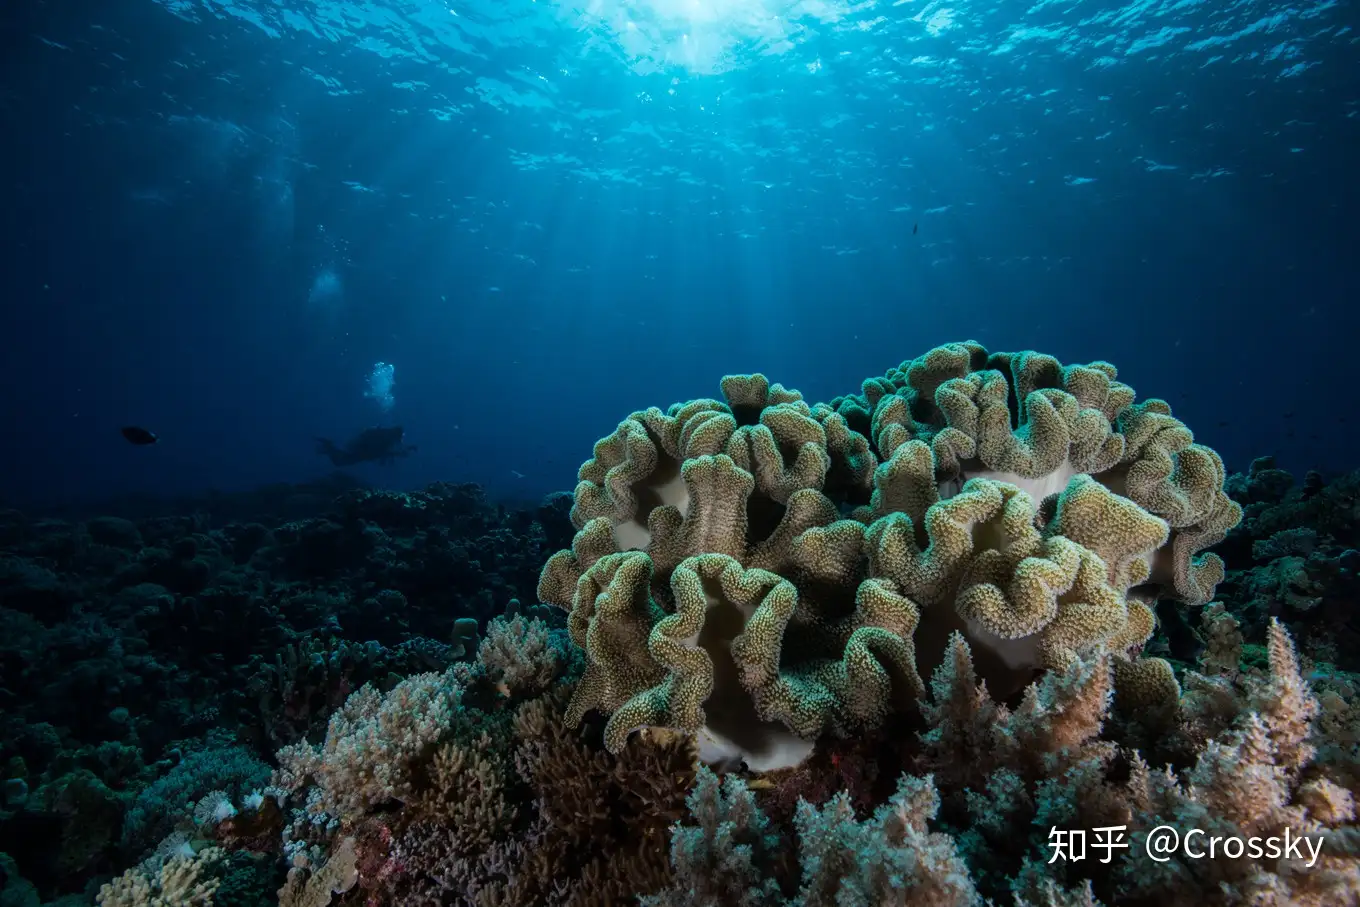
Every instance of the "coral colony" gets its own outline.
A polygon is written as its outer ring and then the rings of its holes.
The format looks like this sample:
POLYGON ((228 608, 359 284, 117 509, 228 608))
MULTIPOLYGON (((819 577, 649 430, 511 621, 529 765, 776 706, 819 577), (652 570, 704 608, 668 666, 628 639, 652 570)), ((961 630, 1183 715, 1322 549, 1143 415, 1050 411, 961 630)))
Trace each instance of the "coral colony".
POLYGON ((1139 401, 1108 362, 1066 366, 1039 352, 997 353, 968 342, 944 345, 864 383, 860 392, 815 404, 757 374, 722 378, 722 395, 629 414, 580 467, 578 487, 525 512, 489 506, 474 487, 437 485, 411 495, 352 488, 298 489, 243 514, 61 524, 5 516, 6 650, 0 687, 26 705, 5 718, 8 904, 91 890, 104 907, 211 904, 736 907, 1342 905, 1360 903, 1360 842, 1353 799, 1360 788, 1360 625, 1355 609, 1360 477, 1294 479, 1264 460, 1236 476, 1158 398, 1139 401), (111 708, 95 735, 75 736, 74 710, 111 708), (88 641, 32 660, 55 631, 88 641))

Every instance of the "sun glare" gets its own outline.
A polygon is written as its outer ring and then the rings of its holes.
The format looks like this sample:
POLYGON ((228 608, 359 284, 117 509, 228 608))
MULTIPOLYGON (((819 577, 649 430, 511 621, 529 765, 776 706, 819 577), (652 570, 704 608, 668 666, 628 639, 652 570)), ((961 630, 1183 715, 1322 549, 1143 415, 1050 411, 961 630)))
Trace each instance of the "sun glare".
POLYGON ((590 0, 583 6, 571 0, 561 0, 563 12, 581 17, 586 28, 607 35, 633 60, 635 69, 642 72, 681 68, 696 74, 713 74, 739 67, 747 55, 781 54, 793 48, 798 38, 809 26, 838 19, 849 9, 845 0, 590 0))

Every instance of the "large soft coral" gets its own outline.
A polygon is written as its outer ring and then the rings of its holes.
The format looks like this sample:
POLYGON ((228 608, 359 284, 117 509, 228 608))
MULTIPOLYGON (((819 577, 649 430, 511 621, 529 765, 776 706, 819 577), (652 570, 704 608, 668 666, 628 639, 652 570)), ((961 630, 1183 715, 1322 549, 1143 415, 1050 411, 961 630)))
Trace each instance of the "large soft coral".
POLYGON ((1116 380, 1117 370, 1107 362, 1065 367, 1049 356, 1031 352, 989 354, 971 341, 943 346, 864 385, 863 395, 834 399, 827 409, 853 416, 867 411, 881 459, 889 457, 905 442, 918 439, 930 444, 937 483, 960 483, 977 476, 1001 480, 1026 490, 1038 501, 1065 490, 1071 477, 1085 473, 1167 523, 1173 535, 1157 565, 1168 595, 1197 605, 1208 601, 1223 572, 1217 556, 1197 554, 1219 540, 1241 519, 1241 508, 1224 493, 1225 468, 1215 451, 1194 443, 1190 430, 1172 416, 1169 404, 1156 398, 1134 404, 1134 390, 1116 380))
POLYGON ((1158 399, 1138 403, 1107 362, 1068 367, 1038 353, 992 354, 972 342, 946 345, 864 384, 863 394, 810 406, 797 394, 756 375, 723 379, 724 400, 700 400, 631 414, 581 468, 571 517, 579 530, 570 549, 552 556, 541 574, 539 597, 569 611, 568 628, 588 663, 571 716, 596 708, 613 714, 606 741, 616 751, 636 727, 661 726, 704 732, 709 756, 736 755, 763 769, 798 761, 820 733, 872 728, 923 691, 920 677, 941 662, 950 633, 963 631, 974 648, 978 669, 1001 697, 1018 691, 1041 670, 1060 668, 1101 648, 1121 656, 1115 676, 1133 699, 1174 701, 1178 689, 1165 662, 1135 659, 1156 623, 1147 602, 1161 595, 1204 604, 1223 572, 1216 555, 1198 555, 1237 522, 1241 509, 1223 494, 1223 466, 1158 399))

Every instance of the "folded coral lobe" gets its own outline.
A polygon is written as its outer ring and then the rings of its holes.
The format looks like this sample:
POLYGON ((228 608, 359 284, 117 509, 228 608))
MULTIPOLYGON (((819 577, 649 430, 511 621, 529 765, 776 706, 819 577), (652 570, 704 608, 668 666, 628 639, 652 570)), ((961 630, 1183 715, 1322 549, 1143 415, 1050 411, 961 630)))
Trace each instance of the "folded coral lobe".
POLYGON ((875 728, 892 712, 913 707, 956 631, 969 639, 979 674, 1000 698, 1017 692, 1039 673, 1101 650, 1116 658, 1115 682, 1135 685, 1139 696, 1174 695, 1175 681, 1163 662, 1138 658, 1155 625, 1150 603, 1161 596, 1195 605, 1209 601, 1224 569, 1216 555, 1203 553, 1239 521, 1242 511, 1223 492, 1224 468, 1216 452, 1200 445, 1161 399, 1139 403, 1108 362, 1066 366, 1040 352, 993 353, 971 341, 943 345, 863 383, 861 392, 814 405, 761 375, 727 376, 721 396, 632 413, 581 468, 572 516, 578 531, 571 550, 554 554, 540 576, 540 598, 567 610, 572 638, 585 652, 588 667, 571 705, 574 720, 595 708, 610 715, 605 739, 616 752, 636 729, 655 725, 696 733, 708 759, 741 758, 754 767, 771 768, 800 761, 818 736, 875 728))

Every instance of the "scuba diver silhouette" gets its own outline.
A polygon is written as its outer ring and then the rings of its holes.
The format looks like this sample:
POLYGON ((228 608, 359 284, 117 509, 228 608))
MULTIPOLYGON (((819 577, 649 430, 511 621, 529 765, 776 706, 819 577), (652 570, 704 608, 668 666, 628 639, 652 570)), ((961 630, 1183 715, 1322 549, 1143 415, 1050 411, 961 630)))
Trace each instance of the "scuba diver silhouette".
POLYGON ((377 462, 383 465, 392 465, 396 457, 404 457, 417 450, 415 445, 403 445, 403 429, 400 425, 389 428, 373 427, 362 431, 341 448, 327 438, 317 438, 318 447, 317 453, 327 455, 335 467, 344 467, 366 462, 377 462))

